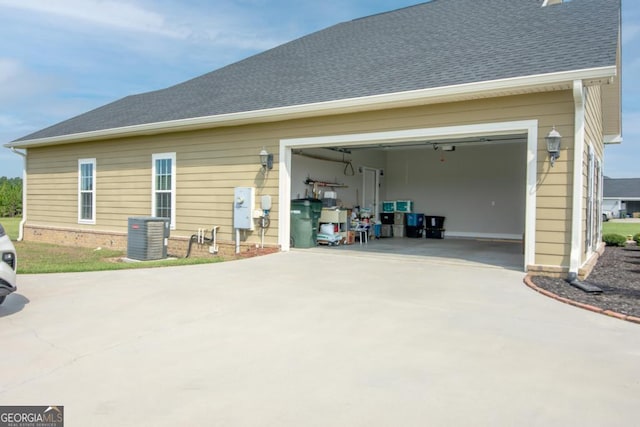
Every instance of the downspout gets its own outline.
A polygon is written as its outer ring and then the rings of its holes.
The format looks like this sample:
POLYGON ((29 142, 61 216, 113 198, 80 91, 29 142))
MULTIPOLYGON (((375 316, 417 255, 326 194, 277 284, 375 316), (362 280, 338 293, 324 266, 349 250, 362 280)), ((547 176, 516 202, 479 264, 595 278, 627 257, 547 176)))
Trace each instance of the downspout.
POLYGON ((281 251, 290 251, 290 234, 291 180, 292 148, 285 143, 287 142, 281 140, 279 150, 279 198, 280 202, 278 212, 278 241, 281 251))
POLYGON ((582 208, 583 196, 583 161, 585 141, 585 103, 583 87, 581 80, 574 80, 573 85, 573 95, 575 107, 574 151, 573 168, 573 195, 570 262, 569 277, 576 278, 581 264, 582 220, 583 216, 582 208))
POLYGON ((23 157, 23 165, 22 178, 23 182, 22 191, 22 219, 19 225, 19 230, 18 241, 22 241, 24 233, 24 226, 26 222, 27 218, 27 172, 26 174, 27 166, 27 155, 26 150, 24 153, 19 151, 14 147, 10 147, 12 152, 23 157))

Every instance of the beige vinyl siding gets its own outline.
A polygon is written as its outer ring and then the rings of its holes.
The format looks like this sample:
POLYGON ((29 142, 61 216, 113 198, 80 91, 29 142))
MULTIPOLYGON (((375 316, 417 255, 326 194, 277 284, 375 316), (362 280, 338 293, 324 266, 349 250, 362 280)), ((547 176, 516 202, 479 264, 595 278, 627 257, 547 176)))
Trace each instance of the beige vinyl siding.
POLYGON ((540 117, 539 129, 537 189, 536 228, 536 252, 535 261, 536 265, 568 267, 570 263, 570 252, 573 184, 574 132, 574 104, 571 92, 563 92, 564 102, 561 108, 549 110, 550 114, 540 117), (560 158, 556 160, 555 165, 551 167, 544 137, 550 132, 554 125, 561 134, 562 140, 560 158))
POLYGON ((585 136, 587 144, 592 145, 598 158, 602 159, 604 156, 603 128, 602 107, 602 91, 601 86, 590 86, 588 89, 587 101, 585 107, 585 136))
POLYGON ((620 108, 621 104, 621 53, 620 34, 619 38, 616 58, 617 76, 613 78, 610 84, 603 85, 602 90, 603 131, 603 135, 620 135, 622 131, 621 116, 621 112, 620 108))
MULTIPOLYGON (((153 153, 175 152, 177 160, 176 209, 176 230, 172 231, 173 236, 189 236, 202 227, 220 226, 220 239, 233 240, 232 219, 233 188, 239 186, 255 186, 257 208, 262 194, 272 195, 271 225, 266 234, 266 243, 277 244, 279 203, 290 203, 278 199, 278 152, 280 139, 340 134, 373 132, 535 119, 539 120, 537 226, 537 264, 567 265, 569 237, 556 231, 569 230, 571 214, 567 201, 571 196, 571 181, 573 137, 573 100, 571 91, 552 92, 350 114, 205 130, 110 140, 53 147, 34 148, 29 150, 29 224, 125 232, 127 216, 149 215, 151 210, 151 157, 153 153), (77 158, 97 158, 96 193, 97 200, 96 225, 77 225, 77 158), (554 124, 564 137, 561 155, 554 168, 550 167, 544 138, 554 124), (260 170, 258 154, 263 147, 275 155, 273 168, 265 181, 260 170)), ((248 236, 248 242, 259 242, 259 228, 248 236)))
POLYGON ((570 245, 565 243, 565 245, 545 243, 537 243, 536 250, 536 265, 545 266, 558 266, 567 270, 570 263, 570 245), (565 255, 557 255, 560 253, 565 255))
MULTIPOLYGON (((233 189, 237 186, 257 186, 257 195, 271 194, 275 213, 278 205, 277 167, 270 171, 267 181, 262 183, 262 176, 259 172, 258 153, 265 143, 259 142, 234 154, 231 149, 233 143, 221 143, 214 146, 223 148, 219 157, 217 150, 207 150, 211 140, 206 134, 211 132, 185 133, 42 148, 30 150, 30 164, 34 165, 29 174, 29 223, 35 225, 49 225, 82 229, 126 232, 128 216, 147 216, 151 214, 152 180, 151 173, 153 153, 176 152, 176 230, 172 231, 172 235, 189 236, 199 228, 210 228, 214 225, 221 226, 221 239, 232 240, 232 218, 229 214, 233 199, 233 189), (44 175, 39 172, 47 169, 46 163, 61 171, 67 169, 74 157, 86 157, 88 153, 97 158, 96 179, 96 226, 77 225, 77 194, 73 194, 73 180, 77 181, 77 172, 62 174, 44 175), (76 220, 69 214, 76 210, 76 220)), ((267 236, 275 241, 277 237, 277 217, 273 217, 267 236)), ((269 146, 269 150, 276 153, 276 146, 269 146)))

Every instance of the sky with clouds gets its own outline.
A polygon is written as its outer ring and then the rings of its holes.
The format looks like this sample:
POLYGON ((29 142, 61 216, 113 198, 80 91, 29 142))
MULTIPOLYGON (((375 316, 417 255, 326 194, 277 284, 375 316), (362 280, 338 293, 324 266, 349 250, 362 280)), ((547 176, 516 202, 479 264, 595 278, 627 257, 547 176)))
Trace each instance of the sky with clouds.
MULTIPOLYGON (((325 0, 318 2, 286 0, 0 0, 0 145, 71 117, 129 95, 163 88, 197 76, 304 35, 344 21, 419 3, 421 0, 325 0)), ((605 148, 605 175, 617 178, 640 177, 640 36, 640 1, 623 0, 623 144, 605 148)), ((0 176, 22 176, 22 159, 2 146, 0 150, 0 176)))

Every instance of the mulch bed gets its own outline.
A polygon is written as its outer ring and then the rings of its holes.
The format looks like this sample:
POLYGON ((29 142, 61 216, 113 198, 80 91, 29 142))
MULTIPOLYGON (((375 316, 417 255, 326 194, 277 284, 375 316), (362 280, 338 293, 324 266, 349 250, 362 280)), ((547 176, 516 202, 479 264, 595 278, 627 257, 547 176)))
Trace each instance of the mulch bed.
POLYGON ((568 284, 565 280, 540 276, 532 277, 532 282, 540 288, 567 299, 599 308, 603 310, 607 310, 640 318, 640 247, 633 243, 623 247, 606 247, 604 253, 599 259, 593 271, 584 282, 597 286, 604 291, 600 294, 589 294, 568 284))

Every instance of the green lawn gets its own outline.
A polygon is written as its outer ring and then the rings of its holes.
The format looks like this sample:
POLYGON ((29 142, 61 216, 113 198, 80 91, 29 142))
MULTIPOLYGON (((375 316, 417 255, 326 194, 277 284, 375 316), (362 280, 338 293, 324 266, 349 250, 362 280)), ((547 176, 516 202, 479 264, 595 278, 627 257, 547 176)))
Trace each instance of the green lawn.
POLYGON ((18 237, 19 224, 22 218, 20 217, 15 217, 13 218, 0 218, 0 221, 10 239, 15 241, 18 237))
POLYGON ((125 262, 121 260, 126 255, 125 251, 99 250, 88 248, 61 246, 34 242, 16 242, 19 232, 20 217, 14 218, 0 218, 0 222, 16 247, 18 262, 18 273, 25 274, 113 270, 200 264, 220 262, 222 258, 216 257, 196 258, 183 258, 144 262, 125 262))
POLYGON ((640 233, 640 223, 613 222, 609 221, 603 223, 603 234, 612 234, 610 233, 619 234, 625 236, 634 235, 640 233))
POLYGON ((126 262, 121 259, 127 254, 123 251, 63 246, 33 242, 15 242, 18 261, 18 274, 28 274, 114 270, 171 266, 189 265, 220 262, 222 258, 216 257, 196 258, 182 258, 142 262, 126 262))

